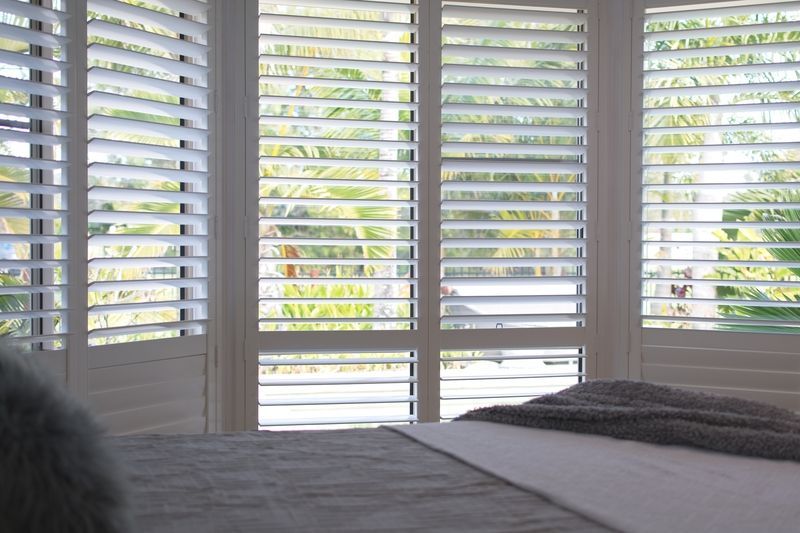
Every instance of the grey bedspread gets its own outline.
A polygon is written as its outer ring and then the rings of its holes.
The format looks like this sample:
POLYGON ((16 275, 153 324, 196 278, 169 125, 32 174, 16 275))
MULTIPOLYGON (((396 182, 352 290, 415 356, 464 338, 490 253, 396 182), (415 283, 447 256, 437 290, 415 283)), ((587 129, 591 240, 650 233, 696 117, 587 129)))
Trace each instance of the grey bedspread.
POLYGON ((550 502, 530 491, 520 488, 416 442, 396 432, 382 428, 370 430, 347 430, 316 432, 249 432, 230 434, 180 436, 159 435, 113 438, 130 472, 137 533, 272 532, 389 532, 412 531, 437 532, 583 532, 610 531, 597 523, 550 502))
POLYGON ((757 402, 722 396, 718 396, 648 383, 620 380, 597 380, 579 384, 557 393, 540 397, 519 405, 499 405, 473 410, 456 419, 511 424, 538 428, 594 434, 657 444, 692 446, 727 453, 772 459, 800 461, 800 417, 789 411, 757 402))

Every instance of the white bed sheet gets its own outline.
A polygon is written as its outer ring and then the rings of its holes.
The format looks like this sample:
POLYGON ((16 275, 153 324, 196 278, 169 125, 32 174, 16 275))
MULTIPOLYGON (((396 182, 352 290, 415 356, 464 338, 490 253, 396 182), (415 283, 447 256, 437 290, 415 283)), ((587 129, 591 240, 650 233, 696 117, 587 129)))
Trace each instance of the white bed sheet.
POLYGON ((443 452, 516 485, 536 492, 559 504, 616 529, 629 532, 676 533, 800 532, 800 463, 743 457, 678 446, 663 446, 598 436, 483 422, 465 421, 446 424, 419 424, 392 428, 426 445, 443 452))

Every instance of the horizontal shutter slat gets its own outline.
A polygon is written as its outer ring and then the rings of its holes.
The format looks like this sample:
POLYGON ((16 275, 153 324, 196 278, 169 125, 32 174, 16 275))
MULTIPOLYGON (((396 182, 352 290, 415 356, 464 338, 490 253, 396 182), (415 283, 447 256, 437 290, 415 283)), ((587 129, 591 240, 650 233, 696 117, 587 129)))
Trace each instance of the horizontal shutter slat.
POLYGON ((662 97, 677 94, 682 96, 716 94, 723 94, 756 91, 772 92, 779 91, 795 91, 800 90, 800 82, 775 82, 771 83, 726 84, 722 85, 703 85, 692 87, 674 87, 647 89, 643 91, 645 97, 662 97))
POLYGON ((163 102, 94 90, 88 93, 88 103, 90 107, 100 107, 113 108, 142 113, 150 113, 172 118, 182 119, 190 121, 201 122, 205 119, 207 113, 205 109, 197 108, 187 105, 172 104, 167 102, 163 102))
POLYGON ((206 150, 199 150, 188 148, 178 148, 153 144, 113 140, 109 139, 94 138, 89 141, 88 146, 89 152, 109 154, 123 154, 126 156, 169 160, 173 161, 180 160, 188 161, 199 164, 204 163, 208 158, 206 150))
POLYGON ((796 10, 800 8, 800 2, 775 2, 773 3, 759 3, 757 9, 750 5, 736 6, 714 7, 661 12, 653 11, 646 12, 644 19, 646 23, 652 22, 675 21, 707 18, 730 17, 741 15, 750 15, 756 12, 761 14, 781 11, 796 10))
POLYGON ((305 126, 310 126, 333 129, 340 128, 351 128, 374 129, 393 131, 404 131, 402 130, 416 131, 418 126, 414 123, 410 123, 380 120, 337 119, 298 117, 285 117, 266 115, 262 115, 261 120, 263 124, 279 124, 305 126))
POLYGON ((346 59, 339 59, 297 56, 275 55, 260 55, 260 62, 263 64, 276 64, 303 67, 341 69, 379 70, 384 71, 411 72, 416 71, 416 65, 408 63, 346 59))
POLYGON ((119 71, 96 67, 91 67, 88 74, 89 83, 101 85, 112 85, 124 88, 163 93, 189 99, 202 99, 208 94, 208 88, 192 85, 119 71))
POLYGON ((563 44, 577 44, 585 42, 586 36, 580 32, 549 30, 522 29, 516 28, 482 26, 478 35, 473 25, 443 24, 442 33, 445 37, 473 39, 479 36, 484 39, 519 41, 539 41, 563 44))
MULTIPOLYGON (((562 80, 573 81, 586 81, 587 77, 586 73, 579 70, 555 69, 544 69, 517 67, 474 65, 449 64, 442 67, 442 75, 457 76, 483 76, 510 79, 562 80)), ((587 91, 582 91, 584 95, 587 91)))
POLYGON ((488 20, 517 21, 537 23, 577 25, 587 24, 587 15, 578 12, 511 9, 505 6, 501 8, 455 5, 444 5, 442 13, 442 18, 454 18, 488 20))
POLYGON ((280 5, 324 8, 340 10, 371 11, 390 13, 399 13, 410 14, 418 12, 418 5, 415 4, 364 0, 282 0, 280 5))
POLYGON ((0 50, 0 63, 8 64, 51 73, 59 72, 69 67, 67 63, 61 61, 17 52, 13 52, 5 50, 0 50))
POLYGON ((55 146, 65 144, 70 139, 65 136, 23 132, 8 130, 0 130, 0 140, 5 141, 20 142, 24 143, 51 146, 55 146))
POLYGON ((287 144, 299 146, 314 146, 337 147, 360 148, 384 148, 392 150, 409 149, 414 149, 416 145, 413 141, 384 141, 353 139, 343 139, 331 138, 309 137, 304 138, 300 137, 264 136, 260 138, 260 144, 287 144))
POLYGON ((734 74, 745 74, 780 72, 789 72, 797 70, 800 66, 800 62, 785 61, 787 62, 757 64, 753 64, 729 66, 719 66, 688 68, 670 69, 644 70, 644 81, 650 81, 678 76, 707 75, 714 76, 718 76, 734 74))
POLYGON ((330 48, 377 50, 388 52, 416 52, 418 49, 418 45, 414 43, 400 43, 379 41, 344 39, 325 38, 302 36, 274 35, 265 34, 260 36, 259 40, 261 44, 309 46, 311 47, 330 48))
POLYGON ((750 45, 726 46, 696 47, 689 49, 668 50, 647 52, 644 53, 644 59, 653 61, 668 59, 705 58, 711 56, 730 56, 740 54, 765 54, 779 52, 791 52, 796 50, 797 43, 787 42, 785 43, 769 43, 750 45))
POLYGON ((177 75, 185 76, 191 78, 201 78, 207 75, 210 69, 206 66, 179 61, 172 59, 96 43, 92 43, 88 48, 94 60, 111 62, 149 70, 165 70, 177 75))
POLYGON ((67 113, 59 110, 33 107, 22 105, 7 103, 0 103, 0 113, 18 117, 40 120, 60 120, 66 118, 67 113))
POLYGON ((447 44, 442 47, 442 55, 447 56, 461 57, 473 59, 479 59, 487 56, 511 59, 524 59, 530 61, 559 61, 572 62, 585 61, 589 55, 586 51, 570 50, 524 49, 496 46, 460 45, 447 44))
POLYGON ((418 225, 414 221, 409 221, 390 219, 359 219, 355 220, 341 219, 318 218, 312 219, 297 218, 277 217, 261 217, 259 221, 275 225, 306 226, 312 226, 317 225, 323 227, 367 227, 398 228, 409 227, 414 228, 418 225))
POLYGON ((386 168, 409 169, 416 168, 416 163, 412 162, 393 160, 345 159, 336 159, 305 157, 279 156, 280 157, 262 156, 260 159, 261 164, 292 165, 323 166, 335 168, 386 168))
POLYGON ((89 212, 88 216, 89 222, 95 222, 113 224, 117 223, 148 224, 170 223, 171 224, 198 224, 208 220, 208 216, 200 214, 187 214, 135 211, 111 211, 95 210, 89 212))
POLYGON ((266 95, 260 97, 260 103, 266 105, 308 106, 313 107, 338 108, 346 107, 349 108, 358 108, 394 110, 417 110, 419 105, 409 102, 395 102, 368 100, 354 100, 352 99, 344 100, 332 98, 308 98, 266 95))
POLYGON ((275 24, 293 26, 311 26, 323 28, 349 29, 371 31, 382 31, 399 34, 415 31, 415 25, 410 23, 401 23, 351 19, 347 18, 319 17, 287 15, 270 14, 266 15, 261 14, 259 21, 260 33, 265 34, 270 34, 270 25, 275 24))
POLYGON ((187 40, 183 40, 151 32, 97 19, 88 21, 87 30, 89 37, 99 37, 138 45, 143 47, 162 50, 204 60, 207 49, 204 45, 187 40))
POLYGON ((89 10, 101 12, 105 15, 141 24, 147 26, 158 26, 176 33, 197 37, 206 33, 208 29, 206 24, 187 19, 150 9, 139 7, 133 4, 111 0, 87 0, 87 6, 89 10))
POLYGON ((184 300, 151 302, 141 302, 126 304, 95 305, 89 307, 89 314, 98 314, 128 312, 139 312, 184 309, 204 309, 207 301, 203 300, 184 300))
POLYGON ((143 246, 152 245, 175 246, 199 246, 205 243, 207 239, 207 235, 173 235, 151 234, 137 234, 133 235, 123 234, 102 234, 89 237, 89 246, 143 246))
POLYGON ((285 85, 294 86, 298 85, 312 87, 323 87, 350 88, 380 90, 384 89, 401 91, 404 90, 410 91, 418 88, 418 83, 408 82, 342 79, 313 77, 291 76, 271 76, 260 76, 259 83, 266 83, 274 85, 285 85))
POLYGON ((28 18, 50 24, 56 24, 66 21, 70 16, 67 12, 43 6, 39 6, 28 3, 15 0, 2 0, 0 3, 0 9, 4 12, 26 18, 28 18))
POLYGON ((584 150, 581 146, 573 145, 552 145, 513 143, 456 142, 455 142, 442 142, 442 152, 463 152, 493 154, 515 154, 538 155, 571 155, 576 156, 584 154, 584 150))
POLYGON ((293 186, 302 185, 306 185, 330 187, 364 187, 373 188, 373 187, 398 189, 399 188, 407 188, 411 189, 417 187, 417 183, 410 181, 388 180, 373 179, 369 180, 361 180, 330 178, 306 178, 287 176, 270 176, 260 178, 265 182, 276 185, 288 185, 293 186))
POLYGON ((180 331, 197 331, 198 334, 205 330, 205 321, 199 320, 191 321, 184 320, 180 321, 151 323, 132 326, 123 326, 107 327, 100 329, 90 330, 88 336, 91 342, 104 339, 115 336, 122 336, 143 335, 153 333, 172 333, 180 331))
POLYGON ((94 292, 104 291, 131 290, 141 290, 166 287, 179 288, 202 288, 207 281, 203 278, 181 278, 177 279, 137 280, 97 282, 89 283, 89 291, 94 292))
POLYGON ((142 179, 147 178, 191 184, 201 186, 205 184, 208 176, 207 172, 174 169, 153 167, 148 167, 133 165, 125 165, 113 163, 91 163, 89 166, 89 174, 96 177, 118 177, 130 179, 142 179))
POLYGON ((366 278, 356 278, 336 277, 332 278, 320 277, 315 277, 311 278, 260 278, 259 281, 270 284, 297 285, 307 285, 311 284, 330 285, 405 285, 407 284, 416 285, 418 281, 414 279, 394 278, 378 278, 374 277, 366 278))
POLYGON ((108 269, 136 268, 183 267, 195 267, 200 266, 207 261, 207 257, 196 257, 183 256, 179 257, 155 257, 115 258, 95 258, 89 260, 89 267, 99 269, 103 268, 108 269))
POLYGON ((203 205, 207 204, 207 193, 202 193, 144 189, 138 189, 134 190, 117 187, 111 187, 91 186, 88 191, 89 199, 96 200, 121 200, 151 202, 167 202, 203 205))
POLYGON ((12 91, 17 91, 33 95, 39 95, 52 98, 67 96, 67 87, 55 85, 43 82, 37 82, 4 76, 0 76, 0 88, 12 91))
POLYGON ((202 143, 207 141, 208 131, 203 129, 171 125, 139 120, 116 117, 101 115, 91 115, 88 120, 88 127, 91 129, 106 130, 123 130, 130 133, 145 135, 150 135, 170 138, 202 143))

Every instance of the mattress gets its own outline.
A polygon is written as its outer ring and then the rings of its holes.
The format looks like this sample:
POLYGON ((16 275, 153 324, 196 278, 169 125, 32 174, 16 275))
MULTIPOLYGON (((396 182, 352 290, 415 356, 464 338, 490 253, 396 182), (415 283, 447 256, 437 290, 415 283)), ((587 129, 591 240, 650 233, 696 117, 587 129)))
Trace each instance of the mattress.
POLYGON ((466 532, 595 532, 599 531, 729 533, 757 531, 795 532, 800 522, 800 463, 744 457, 679 446, 668 446, 615 439, 608 437, 482 422, 456 422, 448 424, 421 424, 362 430, 261 432, 184 436, 155 435, 114 438, 130 473, 136 531, 145 532, 384 532, 395 531, 466 532))
POLYGON ((251 432, 184 436, 164 435, 120 437, 112 439, 128 469, 136 531, 141 533, 270 532, 390 532, 413 531, 438 532, 604 532, 610 529, 535 492, 517 486, 387 428, 306 432, 251 432))
POLYGON ((742 456, 677 445, 661 445, 594 435, 485 422, 462 421, 449 424, 419 424, 396 428, 419 442, 517 486, 544 496, 550 500, 616 530, 634 532, 661 533, 691 532, 696 533, 798 533, 800 525, 800 462, 742 456))

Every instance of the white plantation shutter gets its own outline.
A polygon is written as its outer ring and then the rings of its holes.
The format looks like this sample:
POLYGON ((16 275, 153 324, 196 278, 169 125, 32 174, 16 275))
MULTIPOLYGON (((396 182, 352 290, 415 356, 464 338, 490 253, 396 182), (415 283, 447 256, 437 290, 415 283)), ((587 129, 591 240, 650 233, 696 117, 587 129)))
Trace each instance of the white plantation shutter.
POLYGON ((208 2, 192 0, 88 0, 87 100, 88 156, 88 391, 90 404, 113 433, 160 432, 201 432, 212 425, 206 405, 210 368, 208 351, 211 162, 210 158, 211 12, 208 2))
POLYGON ((90 0, 88 29, 89 193, 89 337, 91 345, 152 339, 204 333, 207 314, 207 292, 209 216, 208 87, 207 4, 203 2, 132 2, 113 0, 90 0))
POLYGON ((37 352, 49 352, 44 360, 55 373, 63 377, 66 372, 66 336, 69 332, 67 291, 68 277, 67 258, 68 228, 67 221, 70 174, 67 158, 68 62, 66 50, 69 40, 65 24, 67 18, 62 1, 39 5, 15 1, 0 1, 0 118, 0 335, 12 337, 22 348, 37 352))
POLYGON ((646 379, 728 392, 770 401, 796 409, 800 408, 800 380, 795 373, 797 353, 785 335, 800 332, 800 128, 800 4, 743 2, 738 5, 717 7, 712 4, 647 11, 644 17, 642 101, 642 226, 641 307, 643 326, 641 375, 646 379), (784 334, 770 340, 767 333, 784 334))
POLYGON ((259 425, 263 427, 407 422, 417 420, 418 293, 419 171, 418 156, 419 71, 417 41, 417 5, 411 2, 298 0, 260 3, 259 33, 260 157, 258 228, 259 264, 259 425))
POLYGON ((523 400, 576 383, 585 375, 585 341, 587 302, 587 236, 589 64, 589 5, 557 7, 503 4, 471 5, 459 2, 444 2, 442 11, 441 206, 441 417, 447 419, 475 406, 523 400), (467 343, 463 342, 465 330, 482 330, 467 343))

